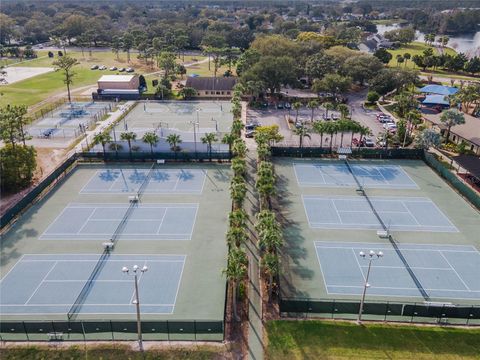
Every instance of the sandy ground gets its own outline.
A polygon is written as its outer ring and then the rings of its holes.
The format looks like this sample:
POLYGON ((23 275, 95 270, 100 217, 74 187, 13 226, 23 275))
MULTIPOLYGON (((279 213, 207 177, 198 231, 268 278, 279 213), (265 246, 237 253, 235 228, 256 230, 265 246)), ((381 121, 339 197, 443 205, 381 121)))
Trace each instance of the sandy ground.
POLYGON ((52 172, 65 156, 65 149, 37 148, 37 154, 36 158, 37 162, 37 168, 34 175, 34 179, 31 186, 15 194, 0 194, 0 215, 1 215, 14 204, 24 197, 42 178, 52 172))
POLYGON ((7 83, 0 83, 0 85, 6 85, 21 81, 35 76, 54 71, 54 68, 48 67, 8 67, 3 70, 6 72, 5 79, 7 83))

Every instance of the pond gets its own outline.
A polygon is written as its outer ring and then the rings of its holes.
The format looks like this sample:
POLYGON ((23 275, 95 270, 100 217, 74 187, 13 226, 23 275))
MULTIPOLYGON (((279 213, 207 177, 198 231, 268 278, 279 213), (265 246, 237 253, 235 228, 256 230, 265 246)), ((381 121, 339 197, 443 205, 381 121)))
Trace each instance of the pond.
MULTIPOLYGON (((459 35, 455 36, 449 36, 450 39, 447 46, 452 48, 459 52, 465 53, 468 57, 480 56, 480 31, 475 33, 459 35)), ((386 32, 397 29, 401 27, 399 24, 394 24, 390 25, 377 25, 378 33, 382 35, 386 32)), ((416 40, 422 42, 424 41, 424 33, 416 30, 416 40)))

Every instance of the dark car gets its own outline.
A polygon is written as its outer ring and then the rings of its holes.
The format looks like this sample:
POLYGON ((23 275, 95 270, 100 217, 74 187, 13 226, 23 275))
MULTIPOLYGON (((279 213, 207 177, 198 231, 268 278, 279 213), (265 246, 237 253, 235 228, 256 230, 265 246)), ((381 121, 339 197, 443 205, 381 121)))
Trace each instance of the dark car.
POLYGON ((248 138, 253 138, 255 134, 255 130, 247 130, 245 133, 245 137, 248 138))
POLYGON ((254 130, 261 125, 257 123, 247 123, 245 127, 245 130, 250 131, 254 130))
POLYGON ((277 103, 276 107, 278 108, 276 109, 284 109, 284 104, 282 103, 277 103))
POLYGON ((285 109, 290 110, 291 108, 291 104, 287 102, 284 104, 285 109))

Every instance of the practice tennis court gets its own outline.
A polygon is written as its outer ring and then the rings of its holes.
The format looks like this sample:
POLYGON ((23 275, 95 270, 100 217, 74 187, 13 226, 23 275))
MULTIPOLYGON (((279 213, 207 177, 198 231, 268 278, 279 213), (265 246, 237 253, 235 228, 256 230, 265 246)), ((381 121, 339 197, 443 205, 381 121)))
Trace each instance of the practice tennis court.
MULTIPOLYGON (((315 246, 317 256, 328 294, 355 295, 361 295, 362 293, 368 267, 368 255, 366 260, 359 256, 359 252, 382 251, 384 256, 373 261, 369 279, 368 295, 403 297, 422 297, 421 292, 401 259, 391 244, 324 242, 316 241, 315 246)), ((437 298, 457 300, 462 299, 480 299, 480 254, 474 246, 402 244, 397 244, 398 248, 423 289, 431 298, 437 298)))
MULTIPOLYGON (((375 214, 364 196, 302 196, 305 211, 310 227, 324 229, 382 229, 382 225, 375 214)), ((391 230, 404 231, 455 232, 459 231, 430 199, 422 197, 370 197, 371 203, 387 228, 391 230)))
MULTIPOLYGON (((358 187, 357 182, 345 163, 308 163, 294 163, 293 165, 298 184, 303 187, 358 187)), ((352 163, 350 166, 353 173, 363 187, 368 188, 405 189, 418 189, 417 185, 403 169, 401 166, 393 165, 369 165, 352 163)))
MULTIPOLYGON (((0 282, 0 309, 2 314, 22 315, 67 314, 84 286, 100 256, 91 254, 65 254, 59 255, 41 254, 36 255, 24 255, 0 282)), ((126 266, 132 269, 133 265, 148 266, 148 271, 139 275, 139 295, 142 314, 173 314, 182 276, 186 255, 110 255, 83 301, 78 314, 135 314, 135 305, 131 304, 134 299, 134 277, 122 272, 122 267, 126 266)))
MULTIPOLYGON (((192 235, 199 204, 136 204, 127 220, 118 239, 131 240, 190 240, 192 235)), ((120 224, 129 207, 129 204, 101 204, 69 203, 40 237, 41 240, 110 240, 120 224)))
POLYGON ((138 191, 145 181, 147 181, 143 189, 143 193, 152 193, 200 194, 202 193, 207 173, 207 170, 195 169, 153 169, 149 178, 149 169, 119 169, 106 169, 97 171, 91 178, 80 193, 133 193, 138 191))

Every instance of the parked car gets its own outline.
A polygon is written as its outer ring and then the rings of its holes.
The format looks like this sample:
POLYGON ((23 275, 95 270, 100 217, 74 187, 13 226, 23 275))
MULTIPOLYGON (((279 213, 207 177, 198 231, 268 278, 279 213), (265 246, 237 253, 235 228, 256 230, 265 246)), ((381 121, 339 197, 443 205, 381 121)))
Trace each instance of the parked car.
POLYGON ((291 104, 287 102, 284 104, 285 109, 290 110, 291 108, 291 104))
POLYGON ((120 72, 124 72, 127 70, 125 68, 121 68, 117 70, 120 72))
POLYGON ((299 121, 295 123, 295 127, 298 129, 302 128, 304 126, 303 122, 299 121))
POLYGON ((245 130, 248 131, 252 131, 256 129, 256 128, 260 126, 260 124, 256 123, 247 123, 245 127, 245 130))
POLYGON ((110 71, 114 71, 118 70, 118 68, 114 66, 113 66, 109 68, 110 71))
POLYGON ((125 71, 130 73, 136 71, 132 68, 130 67, 125 70, 125 71))
POLYGON ((98 65, 92 65, 90 69, 92 70, 96 70, 100 68, 99 67, 98 65))
POLYGON ((284 103, 279 102, 278 104, 277 102, 276 108, 279 109, 284 109, 284 103))
POLYGON ((363 142, 364 142, 364 146, 369 147, 373 147, 375 146, 375 142, 371 139, 369 138, 365 138, 363 142))
POLYGON ((256 132, 255 130, 247 130, 245 133, 245 137, 248 138, 253 138, 256 132))
POLYGON ((108 68, 106 66, 102 65, 97 68, 100 70, 105 70, 108 68))
POLYGON ((383 126, 384 129, 389 130, 394 130, 392 129, 396 130, 397 128, 396 124, 392 123, 385 123, 383 126))

